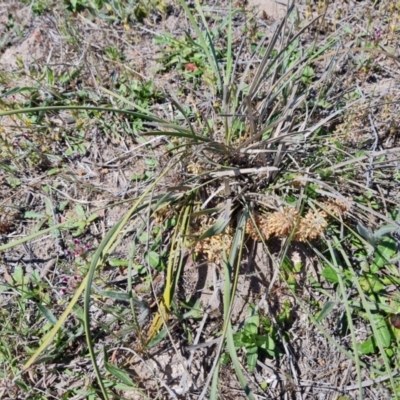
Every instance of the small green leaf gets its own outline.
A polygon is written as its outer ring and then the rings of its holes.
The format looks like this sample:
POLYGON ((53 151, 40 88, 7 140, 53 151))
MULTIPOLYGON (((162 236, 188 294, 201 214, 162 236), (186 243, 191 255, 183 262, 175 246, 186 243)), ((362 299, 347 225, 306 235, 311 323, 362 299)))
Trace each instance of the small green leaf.
POLYGON ((154 251, 148 251, 150 252, 146 253, 146 259, 152 268, 159 270, 163 270, 165 267, 164 263, 163 263, 161 258, 159 254, 154 251))
POLYGON ((245 325, 244 329, 245 331, 246 332, 250 334, 257 334, 258 330, 258 325, 255 325, 257 324, 251 322, 247 322, 245 325))
POLYGON ((57 211, 62 211, 66 208, 69 203, 68 201, 64 201, 60 202, 60 203, 57 208, 59 210, 57 211))
POLYGON ((107 362, 105 364, 107 371, 126 385, 130 387, 136 387, 135 383, 132 381, 127 372, 107 362))
POLYGON ((83 208, 79 203, 78 205, 76 205, 75 209, 76 213, 81 219, 85 219, 85 212, 83 208))
POLYGON ((38 213, 31 211, 26 211, 23 215, 24 218, 35 219, 41 219, 46 218, 46 215, 44 214, 38 213))
POLYGON ((343 27, 343 31, 348 34, 353 35, 354 33, 354 32, 351 26, 346 25, 344 26, 343 27))
POLYGON ((191 310, 183 314, 182 318, 184 319, 193 318, 197 319, 202 317, 203 313, 203 312, 200 301, 197 299, 195 303, 190 309, 191 310))
POLYGON ((368 228, 364 226, 359 222, 357 224, 357 230, 360 235, 365 239, 366 239, 369 244, 374 245, 375 243, 375 239, 374 235, 368 228))
POLYGON ((377 331, 377 337, 375 338, 378 343, 381 343, 382 347, 389 347, 391 342, 391 335, 385 318, 381 315, 377 314, 373 314, 373 318, 377 331))
POLYGON ((17 94, 18 93, 29 93, 36 90, 34 87, 16 87, 0 95, 0 99, 1 98, 17 94))
POLYGON ((359 349, 361 353, 362 354, 364 355, 368 354, 372 354, 376 353, 377 349, 375 342, 372 337, 371 337, 359 345, 359 349))
POLYGON ((130 176, 130 180, 135 181, 141 181, 147 179, 147 175, 144 173, 140 174, 133 174, 130 176))
POLYGON ((42 305, 43 304, 38 303, 37 306, 39 310, 48 321, 53 325, 54 325, 57 323, 57 319, 51 311, 42 305))
POLYGON ((333 106, 332 105, 332 104, 327 102, 327 101, 323 99, 319 99, 317 103, 317 105, 325 109, 327 109, 333 106))
POLYGON ((224 216, 220 216, 217 220, 214 225, 213 225, 205 232, 200 236, 198 240, 200 241, 207 238, 217 235, 224 231, 224 230, 229 223, 230 222, 229 218, 225 218, 224 216))
POLYGON ((382 283, 378 277, 373 274, 367 274, 359 278, 360 285, 365 292, 379 293, 380 291, 384 290, 385 286, 382 283))
POLYGON ((379 244, 377 247, 376 254, 373 261, 373 266, 380 269, 390 262, 388 261, 397 254, 397 244, 396 240, 390 237, 385 237, 379 244))
POLYGON ((14 381, 16 385, 26 392, 29 392, 29 388, 28 387, 23 381, 19 380, 16 380, 14 381))
POLYGON ((84 312, 83 308, 78 305, 74 305, 73 309, 76 314, 78 319, 82 321, 84 320, 84 312))
POLYGON ((399 225, 395 224, 387 224, 389 225, 385 225, 378 229, 374 234, 375 238, 380 239, 382 236, 393 233, 394 232, 399 231, 400 228, 399 225))
POLYGON ((246 332, 243 332, 242 335, 242 342, 243 342, 245 347, 253 346, 254 344, 254 335, 246 332))
POLYGON ((275 344, 274 340, 270 337, 266 335, 257 335, 255 339, 255 344, 256 342, 257 346, 265 350, 274 350, 275 348, 275 344))
POLYGON ((123 301, 127 301, 128 303, 129 299, 130 299, 128 294, 124 292, 120 292, 108 290, 107 291, 96 288, 96 293, 97 293, 101 296, 115 300, 123 301))
POLYGON ((394 353, 393 349, 389 348, 387 348, 386 350, 385 348, 386 355, 391 358, 392 357, 393 357, 395 353, 394 353))
POLYGON ((316 317, 316 321, 319 322, 320 322, 328 316, 331 311, 335 308, 336 304, 335 302, 329 301, 327 302, 326 302, 322 309, 318 314, 316 317))
POLYGON ((149 239, 149 236, 147 232, 143 232, 139 237, 138 240, 139 238, 140 243, 144 244, 148 243, 149 239))
POLYGON ((303 71, 302 74, 302 81, 305 83, 309 83, 315 75, 315 73, 312 67, 308 66, 306 66, 303 71))
POLYGON ((24 275, 24 272, 22 267, 18 265, 17 267, 16 265, 13 275, 13 279, 14 279, 16 283, 23 284, 24 284, 26 279, 24 275))
POLYGON ((249 372, 253 372, 256 366, 257 362, 258 356, 257 352, 253 353, 248 353, 247 356, 247 363, 249 371, 249 372))
POLYGON ((148 350, 149 349, 155 346, 159 343, 165 338, 167 334, 167 330, 166 329, 162 329, 150 342, 147 346, 148 350))
POLYGON ((98 215, 97 214, 93 214, 91 215, 87 218, 87 222, 89 223, 92 222, 98 218, 98 215))
POLYGON ((158 164, 157 160, 155 159, 146 158, 145 161, 146 165, 150 168, 155 168, 158 164))
POLYGON ((19 179, 12 177, 7 177, 6 179, 8 183, 11 187, 12 188, 14 189, 21 185, 21 181, 19 179))
POLYGON ((221 365, 225 365, 224 366, 228 365, 231 360, 230 355, 227 353, 225 353, 221 355, 220 360, 221 365))
POLYGON ((54 324, 49 322, 45 324, 44 324, 42 328, 41 327, 41 332, 43 332, 44 333, 49 331, 54 325, 54 324))
POLYGON ((338 277, 336 271, 334 271, 334 269, 329 266, 327 268, 326 266, 322 272, 322 275, 324 278, 330 282, 334 283, 338 283, 339 282, 338 277))
POLYGON ((266 390, 268 387, 268 383, 266 382, 262 382, 260 385, 260 386, 262 390, 266 390))
POLYGON ((244 344, 242 340, 243 333, 241 332, 240 332, 233 334, 233 336, 234 344, 236 348, 240 348, 244 346, 244 344))
POLYGON ((48 176, 51 176, 56 174, 62 171, 58 168, 52 168, 54 169, 50 169, 47 173, 48 176))
POLYGON ((127 267, 129 263, 128 260, 111 259, 107 262, 113 267, 127 267))
POLYGON ((53 214, 53 207, 51 201, 49 199, 45 199, 45 207, 47 216, 52 216, 53 214))

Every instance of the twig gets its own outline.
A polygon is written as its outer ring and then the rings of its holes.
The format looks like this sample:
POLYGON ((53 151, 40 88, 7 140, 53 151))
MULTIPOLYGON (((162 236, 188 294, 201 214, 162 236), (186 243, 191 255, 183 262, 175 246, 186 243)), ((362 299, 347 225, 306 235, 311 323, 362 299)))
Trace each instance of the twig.
POLYGON ((235 169, 224 171, 220 171, 212 172, 210 175, 213 177, 236 176, 242 174, 261 173, 266 172, 277 171, 280 169, 276 167, 260 167, 258 168, 251 168, 235 169))
MULTIPOLYGON (((373 121, 371 114, 368 114, 369 120, 371 124, 372 129, 374 133, 375 138, 373 146, 371 150, 372 150, 372 152, 376 151, 379 141, 379 137, 374 124, 373 121)), ((370 187, 372 177, 373 165, 373 157, 370 157, 369 166, 368 170, 367 171, 367 181, 366 186, 369 187, 370 187)))
MULTIPOLYGON (((361 387, 367 387, 375 384, 380 383, 393 377, 400 373, 400 368, 391 373, 376 379, 366 381, 361 383, 361 387)), ((354 390, 358 388, 358 384, 356 385, 351 385, 347 386, 342 389, 343 390, 349 391, 354 390)))

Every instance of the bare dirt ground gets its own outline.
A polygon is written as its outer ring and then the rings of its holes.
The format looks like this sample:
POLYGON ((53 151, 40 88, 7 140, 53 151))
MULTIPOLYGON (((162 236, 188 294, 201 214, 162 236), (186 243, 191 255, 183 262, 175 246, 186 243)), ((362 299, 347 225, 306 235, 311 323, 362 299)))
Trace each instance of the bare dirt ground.
MULTIPOLYGON (((142 193, 146 183, 131 176, 141 176, 147 172, 156 174, 169 162, 165 154, 170 139, 155 137, 145 144, 137 136, 126 133, 130 122, 122 117, 104 117, 102 121, 83 114, 56 111, 48 114, 40 121, 39 132, 22 116, 1 117, 2 147, 10 146, 20 155, 17 181, 10 181, 10 176, 1 169, 2 190, 0 201, 2 212, 0 219, 3 244, 18 239, 40 228, 42 219, 57 224, 76 214, 79 204, 87 215, 96 214, 95 222, 77 241, 73 231, 63 232, 55 239, 51 233, 2 253, 1 279, 10 283, 16 267, 22 264, 28 276, 37 271, 41 280, 50 284, 55 316, 60 314, 73 290, 73 278, 79 274, 74 258, 82 246, 97 247, 110 228, 128 212, 132 200, 142 193), (24 142, 39 149, 39 157, 34 150, 26 156, 24 142), (27 210, 44 218, 23 218, 27 210), (64 294, 61 279, 67 279, 69 292, 64 294), (65 201, 68 206, 51 213, 65 201), (158 165, 152 167, 151 160, 157 160, 158 165)), ((210 90, 187 83, 175 70, 163 72, 160 65, 160 50, 153 37, 165 32, 177 37, 190 27, 180 8, 172 2, 166 14, 153 13, 141 23, 133 23, 128 31, 120 22, 110 23, 83 11, 66 20, 62 7, 57 6, 41 15, 34 14, 30 5, 11 0, 0 4, 0 86, 3 94, 17 87, 36 88, 9 94, 4 97, 3 109, 16 105, 35 106, 35 96, 57 105, 78 93, 88 103, 101 103, 106 95, 103 88, 112 89, 114 77, 128 72, 141 84, 151 81, 158 92, 178 97, 180 101, 204 113, 212 113, 213 100, 210 90), (112 60, 107 48, 116 48, 123 57, 112 60), (60 79, 53 82, 47 67, 60 79)), ((216 262, 187 260, 182 277, 178 298, 199 300, 205 316, 192 324, 194 334, 202 332, 191 345, 187 343, 184 326, 174 325, 172 341, 164 342, 141 354, 135 334, 125 330, 124 320, 104 311, 108 307, 126 308, 126 304, 96 296, 91 311, 93 321, 104 329, 96 339, 96 350, 106 347, 111 361, 127 371, 140 390, 117 389, 115 398, 129 399, 150 398, 198 398, 214 359, 215 343, 212 339, 222 326, 222 272, 216 262)), ((343 399, 358 398, 355 365, 309 322, 308 316, 299 308, 293 308, 287 330, 278 332, 286 347, 279 359, 261 359, 254 373, 246 375, 258 399, 343 399)), ((399 137, 394 116, 398 114, 399 88, 398 61, 377 53, 367 66, 350 73, 347 57, 337 68, 342 70, 343 91, 356 87, 367 97, 371 95, 375 102, 390 100, 392 104, 375 108, 375 122, 371 123, 369 112, 357 111, 341 124, 352 127, 350 136, 356 147, 361 141, 372 143, 378 137, 379 143, 374 152, 398 148, 399 137)), ((28 398, 42 390, 44 398, 82 399, 86 395, 72 394, 74 388, 87 388, 96 377, 86 355, 84 337, 82 333, 70 341, 64 365, 52 360, 37 365, 27 379, 32 390, 22 395, 12 379, 2 378, 1 398, 28 398)), ((279 315, 285 302, 294 304, 290 294, 276 284, 267 299, 266 288, 274 278, 273 261, 280 255, 281 243, 271 244, 271 255, 266 255, 258 244, 248 245, 249 259, 240 272, 236 300, 233 305, 232 320, 236 327, 245 321, 249 304, 256 304, 264 314, 279 315)), ((366 28, 362 18, 370 18, 377 34, 387 37, 384 47, 396 47, 395 36, 389 37, 390 22, 384 23, 370 1, 346 2, 337 1, 329 4, 324 31, 319 32, 319 39, 329 38, 337 24, 347 24, 353 31, 346 40, 360 46, 358 33, 366 28)), ((284 4, 258 0, 235 4, 259 11, 251 22, 259 31, 273 33, 286 10, 284 4)), ((246 399, 231 366, 220 366, 220 399, 246 399)), ((317 279, 322 270, 314 255, 302 246, 293 246, 287 254, 289 260, 301 256, 306 271, 317 279)), ((388 399, 390 395, 384 383, 373 384, 367 372, 363 372, 364 399, 388 399)), ((105 288, 108 281, 123 285, 127 278, 126 266, 117 268, 107 265, 96 283, 105 288)), ((324 320, 324 330, 346 349, 351 345, 350 335, 338 337, 336 313, 324 320)), ((135 289, 152 314, 154 306, 149 282, 137 279, 135 289)), ((133 234, 125 237, 114 250, 115 259, 127 259, 133 234)), ((325 297, 305 285, 297 296, 317 303, 325 297)), ((384 184, 388 202, 400 201, 396 182, 384 184)), ((316 3, 311 6, 298 4, 302 17, 310 19, 320 12, 316 3)), ((174 112, 165 100, 151 104, 160 116, 174 112)), ((240 43, 242 27, 250 22, 237 18, 233 39, 240 43)), ((217 14, 226 15, 228 9, 226 4, 206 2, 217 14)), ((182 172, 177 165, 173 174, 162 184, 164 188, 174 185, 174 179, 182 172)), ((0 302, 5 309, 11 310, 12 294, 2 294, 0 302)), ((362 320, 356 328, 360 342, 369 335, 362 320)), ((165 283, 163 273, 154 273, 153 279, 165 283)), ((1 163, 9 165, 7 152, 3 149, 1 163)), ((79 317, 74 316, 67 321, 70 326, 78 324, 79 317)), ((110 96, 109 100, 117 108, 125 105, 110 96)), ((349 190, 355 194, 365 189, 355 186, 349 190)), ((29 305, 33 321, 36 312, 33 303, 29 305)), ((19 364, 27 358, 20 355, 19 364)), ((138 225, 129 227, 134 232, 138 225)))

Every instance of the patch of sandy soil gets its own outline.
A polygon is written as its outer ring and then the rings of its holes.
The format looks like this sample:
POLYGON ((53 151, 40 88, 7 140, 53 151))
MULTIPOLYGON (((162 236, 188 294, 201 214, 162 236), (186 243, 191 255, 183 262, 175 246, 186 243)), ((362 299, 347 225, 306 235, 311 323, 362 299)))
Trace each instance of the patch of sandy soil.
POLYGON ((20 44, 12 46, 5 51, 0 58, 0 67, 4 71, 9 72, 20 68, 20 62, 28 72, 30 67, 34 63, 38 63, 42 61, 44 57, 48 54, 49 50, 46 45, 46 42, 40 28, 35 28, 26 39, 21 42, 20 44))
MULTIPOLYGON (((8 27, 11 23, 16 24, 22 29, 26 27, 32 19, 32 13, 29 7, 21 7, 21 4, 14 2, 0 5, 0 34, 6 39, 3 48, 0 48, 0 70, 3 75, 3 79, 13 81, 13 87, 29 87, 34 85, 35 81, 29 77, 29 70, 32 65, 38 62, 43 62, 44 58, 48 53, 46 46, 46 41, 39 27, 34 28, 24 32, 25 37, 18 37, 13 29, 8 27), (16 80, 11 73, 22 69, 27 73, 21 74, 20 72, 16 80)), ((19 123, 17 118, 5 116, 1 118, 2 126, 6 133, 12 135, 13 128, 19 123)), ((24 96, 18 92, 4 99, 9 100, 10 98, 17 103, 24 100, 24 96)))
POLYGON ((264 15, 264 18, 280 19, 285 17, 287 9, 287 7, 291 3, 287 0, 276 1, 274 0, 248 0, 248 5, 251 9, 253 7, 257 10, 264 15))

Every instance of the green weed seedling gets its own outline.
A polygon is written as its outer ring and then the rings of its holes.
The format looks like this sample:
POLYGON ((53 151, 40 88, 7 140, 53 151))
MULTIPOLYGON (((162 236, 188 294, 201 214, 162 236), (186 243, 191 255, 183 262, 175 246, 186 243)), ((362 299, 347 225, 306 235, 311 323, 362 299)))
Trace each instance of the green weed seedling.
POLYGON ((373 335, 362 343, 359 343, 358 350, 361 355, 374 354, 379 352, 379 348, 377 344, 377 340, 379 340, 386 353, 389 357, 392 355, 390 349, 390 345, 392 341, 393 337, 387 318, 381 315, 377 314, 373 314, 373 321, 375 325, 377 330, 377 334, 378 338, 374 335, 373 335))
POLYGON ((301 260, 298 256, 298 258, 294 258, 294 260, 290 260, 289 257, 286 256, 282 264, 283 269, 284 273, 284 277, 290 289, 295 291, 298 286, 297 279, 296 279, 302 269, 302 265, 301 260))
POLYGON ((147 82, 140 80, 132 79, 128 74, 124 74, 118 81, 118 89, 120 94, 131 101, 135 103, 135 105, 140 107, 145 110, 149 108, 155 101, 161 99, 161 95, 156 89, 152 81, 147 81, 147 82))
POLYGON ((66 5, 67 10, 74 13, 83 12, 84 10, 91 9, 93 10, 92 6, 96 6, 94 1, 88 0, 64 0, 64 4, 66 5))
POLYGON ((153 0, 149 1, 135 0, 94 0, 98 5, 98 10, 97 15, 101 18, 111 23, 116 22, 122 23, 126 31, 131 30, 130 23, 135 21, 142 22, 152 14, 150 13, 161 13, 161 16, 165 14, 168 6, 164 0, 153 0))
POLYGON ((13 283, 9 283, 0 285, 0 293, 4 292, 10 289, 11 287, 21 295, 21 299, 25 301, 29 299, 38 301, 44 304, 50 304, 50 297, 47 291, 47 284, 41 282, 38 271, 33 271, 30 277, 25 272, 24 268, 20 265, 17 265, 14 270, 11 276, 12 282, 13 283))
POLYGON ((32 2, 29 0, 21 0, 21 2, 25 4, 29 4, 32 9, 33 13, 37 15, 41 15, 48 11, 52 6, 52 0, 34 0, 36 1, 32 2))
MULTIPOLYGON (((188 79, 194 79, 202 76, 212 81, 212 70, 207 61, 207 57, 202 48, 198 40, 191 38, 188 32, 183 38, 175 39, 171 34, 165 33, 164 35, 156 36, 154 40, 156 44, 160 46, 163 56, 158 60, 162 65, 162 71, 166 71, 172 68, 175 68, 184 72, 184 76, 188 79)), ((221 58, 221 54, 217 54, 217 58, 221 58)))
MULTIPOLYGON (((61 202, 58 206, 54 207, 50 199, 45 199, 45 212, 40 213, 30 210, 24 211, 23 217, 26 219, 38 220, 32 231, 33 232, 37 232, 41 229, 46 225, 50 227, 57 224, 56 215, 64 210, 68 203, 69 202, 61 202)), ((43 189, 46 193, 51 193, 51 187, 46 185, 43 189)), ((59 230, 54 230, 51 234, 55 237, 59 237, 59 230)))
POLYGON ((166 267, 165 260, 165 255, 161 248, 162 240, 162 236, 163 230, 156 225, 151 232, 144 231, 139 237, 139 242, 146 246, 149 245, 149 247, 144 256, 146 261, 150 267, 159 271, 164 271, 166 267))
MULTIPOLYGON (((364 263, 365 271, 359 278, 359 285, 365 294, 376 306, 376 311, 372 314, 373 320, 376 330, 370 338, 359 344, 359 350, 362 355, 371 354, 379 352, 378 341, 385 350, 388 357, 393 355, 390 346, 392 342, 396 337, 396 330, 391 329, 386 313, 388 305, 387 301, 386 288, 393 284, 400 285, 400 275, 393 263, 398 253, 397 250, 398 243, 394 238, 387 235, 398 230, 397 224, 388 224, 383 226, 375 232, 371 232, 370 230, 359 223, 357 229, 360 234, 370 245, 373 249, 363 249, 359 241, 354 243, 359 247, 358 257, 363 257, 364 263)), ((359 314, 368 320, 368 317, 363 311, 359 314)), ((396 314, 396 310, 391 313, 396 314)))
POLYGON ((13 189, 14 189, 18 188, 21 184, 21 180, 15 177, 7 177, 6 180, 9 186, 13 189))
POLYGON ((191 330, 191 320, 197 320, 202 318, 203 314, 203 309, 199 300, 190 299, 188 300, 179 302, 179 305, 174 301, 171 306, 176 317, 180 325, 189 344, 193 343, 194 336, 191 330))
POLYGON ((85 155, 87 151, 88 144, 86 140, 85 141, 85 136, 84 132, 77 131, 75 136, 66 136, 66 140, 69 147, 66 149, 65 154, 66 156, 70 156, 76 154, 85 155))
POLYGON ((79 236, 83 234, 90 224, 98 218, 98 214, 95 213, 88 216, 87 217, 84 209, 80 204, 76 204, 74 212, 73 210, 74 221, 69 227, 73 229, 72 235, 75 237, 79 236))
POLYGON ((267 334, 259 334, 260 324, 260 318, 257 312, 254 312, 254 306, 249 308, 249 316, 244 325, 243 330, 234 334, 233 336, 236 349, 245 348, 247 364, 250 372, 254 371, 259 355, 259 351, 263 350, 270 355, 274 355, 275 343, 271 336, 267 334))
POLYGON ((113 61, 124 61, 124 57, 123 55, 117 47, 113 46, 110 46, 104 49, 105 53, 108 58, 113 61))

